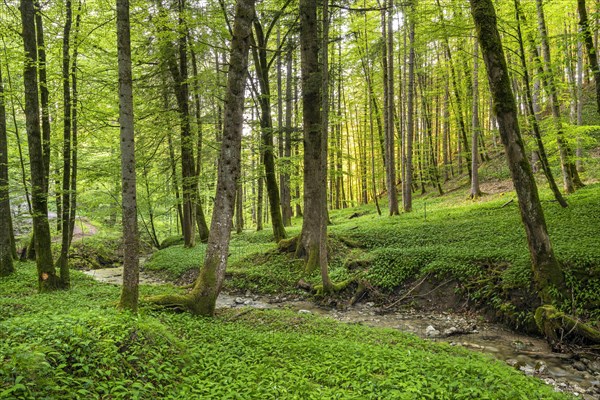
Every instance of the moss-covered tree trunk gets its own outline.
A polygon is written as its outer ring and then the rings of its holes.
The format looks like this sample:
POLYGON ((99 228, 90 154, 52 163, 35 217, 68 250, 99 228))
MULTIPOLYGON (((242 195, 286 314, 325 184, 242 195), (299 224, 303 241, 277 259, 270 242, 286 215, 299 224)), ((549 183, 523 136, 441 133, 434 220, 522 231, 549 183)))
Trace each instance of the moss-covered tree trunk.
POLYGON ((2 64, 0 61, 0 276, 7 276, 14 272, 13 256, 12 251, 12 244, 14 241, 10 206, 9 195, 8 164, 8 155, 5 101, 2 76, 2 64))
POLYGON ((286 237, 281 211, 280 196, 275 169, 274 147, 273 134, 273 125, 271 113, 271 97, 269 77, 270 64, 267 59, 267 43, 268 39, 259 20, 255 18, 253 22, 256 45, 252 47, 254 63, 256 67, 260 90, 259 101, 261 112, 260 122, 261 128, 261 152, 265 170, 265 179, 272 227, 275 241, 278 242, 286 237))
POLYGON ((526 103, 533 134, 538 148, 538 152, 541 165, 549 185, 556 199, 563 208, 568 206, 557 185, 548 161, 546 150, 542 140, 541 133, 534 105, 528 69, 526 59, 521 28, 521 24, 522 14, 519 0, 514 0, 517 26, 517 38, 519 46, 519 56, 523 70, 524 92, 525 90, 526 103))
POLYGON ((551 294, 553 287, 561 291, 564 287, 564 276, 560 265, 554 255, 547 230, 544 215, 538 195, 536 184, 531 167, 528 161, 521 136, 518 123, 516 102, 512 91, 505 56, 496 23, 496 14, 491 0, 470 0, 472 12, 483 56, 487 70, 490 89, 494 103, 494 110, 498 120, 499 130, 506 154, 512 178, 517 194, 521 216, 526 231, 534 278, 534 282, 541 300, 545 303, 549 303, 553 300, 551 294))
POLYGON ((122 214, 124 257, 123 283, 119 307, 137 312, 138 298, 139 266, 138 249, 139 245, 137 219, 136 184, 135 160, 134 125, 132 84, 129 10, 129 0, 117 0, 117 41, 119 76, 119 108, 121 163, 122 193, 122 214))
POLYGON ((332 286, 327 274, 327 245, 326 174, 326 139, 323 134, 320 107, 322 103, 321 92, 322 79, 319 61, 317 6, 317 0, 301 0, 299 5, 301 30, 300 29, 301 57, 303 121, 304 139, 304 216, 301 234, 296 253, 297 256, 306 257, 305 269, 307 273, 317 269, 321 270, 324 291, 329 292, 332 286))
POLYGON ((240 176, 241 160, 241 141, 243 124, 244 96, 244 91, 248 65, 248 54, 250 42, 251 26, 254 15, 254 0, 238 0, 236 7, 232 38, 227 87, 225 98, 225 114, 222 141, 218 164, 218 172, 217 187, 209 237, 204 262, 192 291, 189 296, 178 300, 195 314, 210 316, 214 314, 217 297, 221 289, 226 269, 235 200, 237 182, 240 176))
POLYGON ((20 8, 22 20, 24 48, 25 54, 24 72, 26 129, 27 133, 30 165, 31 172, 33 224, 35 239, 36 262, 38 275, 38 287, 40 292, 51 291, 60 288, 60 279, 56 274, 51 249, 51 238, 48 217, 47 196, 44 190, 46 186, 45 179, 45 170, 43 160, 42 137, 40 125, 40 114, 37 72, 37 55, 35 27, 35 13, 33 1, 29 0, 22 0, 20 8))
POLYGON ((558 89, 555 81, 554 70, 552 66, 550 50, 542 0, 536 0, 537 13, 538 17, 538 24, 541 41, 542 53, 544 63, 546 79, 543 80, 550 98, 551 107, 556 133, 557 143, 560 157, 564 188, 566 193, 571 193, 583 186, 575 166, 573 151, 564 136, 560 110, 560 104, 558 98, 558 89))
POLYGON ((589 66, 593 74, 594 78, 596 94, 597 110, 598 114, 600 114, 600 68, 597 51, 594 45, 594 41, 590 29, 585 0, 577 0, 578 6, 579 22, 580 30, 584 37, 584 41, 589 62, 589 66))

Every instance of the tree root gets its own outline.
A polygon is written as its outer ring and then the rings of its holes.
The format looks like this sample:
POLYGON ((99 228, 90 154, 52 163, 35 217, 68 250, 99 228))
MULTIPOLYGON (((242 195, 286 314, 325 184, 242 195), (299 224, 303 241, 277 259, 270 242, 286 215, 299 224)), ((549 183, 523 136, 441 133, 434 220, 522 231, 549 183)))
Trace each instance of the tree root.
POLYGON ((299 236, 295 236, 288 239, 283 239, 279 241, 277 247, 280 252, 285 253, 292 253, 296 252, 298 240, 299 240, 299 236))
POLYGON ((537 308, 535 315, 535 321, 539 329, 553 346, 560 343, 569 336, 593 344, 600 344, 600 331, 591 327, 575 318, 564 313, 558 310, 552 305, 544 305, 537 308))
POLYGON ((181 312, 185 311, 189 311, 193 309, 192 305, 194 300, 191 295, 159 295, 157 296, 153 296, 146 299, 145 302, 157 307, 175 310, 181 312))

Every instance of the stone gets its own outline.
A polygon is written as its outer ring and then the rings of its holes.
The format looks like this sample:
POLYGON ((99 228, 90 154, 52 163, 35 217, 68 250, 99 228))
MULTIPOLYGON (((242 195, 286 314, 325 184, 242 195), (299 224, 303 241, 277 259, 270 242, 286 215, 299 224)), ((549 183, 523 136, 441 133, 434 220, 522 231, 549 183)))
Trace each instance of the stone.
POLYGON ((312 314, 312 312, 308 310, 302 309, 298 310, 298 313, 301 314, 312 314))
POLYGON ((457 328, 453 326, 449 328, 444 330, 443 333, 444 336, 450 336, 458 332, 458 328, 457 328))
POLYGON ((439 337, 440 333, 440 332, 431 325, 428 325, 425 331, 425 335, 428 337, 439 337))
POLYGON ((573 368, 574 368, 579 371, 584 371, 587 369, 585 364, 583 362, 579 361, 576 361, 572 363, 573 368))
POLYGON ((244 304, 244 300, 245 301, 243 298, 239 297, 238 297, 236 298, 235 298, 234 302, 237 304, 244 304))

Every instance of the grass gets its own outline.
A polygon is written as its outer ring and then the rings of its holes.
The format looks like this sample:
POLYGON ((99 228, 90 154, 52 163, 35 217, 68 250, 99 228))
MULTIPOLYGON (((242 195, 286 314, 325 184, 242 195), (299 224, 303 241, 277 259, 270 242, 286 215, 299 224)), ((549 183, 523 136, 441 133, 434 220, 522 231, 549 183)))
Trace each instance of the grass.
MULTIPOLYGON (((211 319, 145 309, 138 315, 117 312, 115 306, 118 296, 118 287, 97 283, 78 272, 73 272, 73 290, 37 295, 34 264, 21 263, 15 275, 0 280, 0 398, 22 399, 135 398, 304 399, 367 399, 372 398, 421 399, 564 399, 568 397, 488 356, 444 344, 428 342, 394 330, 342 324, 316 316, 271 310, 228 310, 211 319)), ((141 286, 142 296, 176 290, 167 286, 155 287, 141 286)))

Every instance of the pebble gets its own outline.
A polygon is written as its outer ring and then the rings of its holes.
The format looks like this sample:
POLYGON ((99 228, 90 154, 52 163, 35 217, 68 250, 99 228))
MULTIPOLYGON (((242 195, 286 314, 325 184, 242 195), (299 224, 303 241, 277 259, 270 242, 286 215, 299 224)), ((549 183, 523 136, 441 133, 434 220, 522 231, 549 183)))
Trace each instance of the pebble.
POLYGON ((234 298, 236 299, 234 300, 236 304, 244 304, 244 300, 245 301, 243 298, 239 297, 236 297, 238 298, 234 298))
POLYGON ((298 310, 298 313, 301 314, 312 314, 312 312, 308 310, 302 309, 298 310))
POLYGON ((584 371, 587 369, 585 364, 583 362, 579 361, 576 361, 572 363, 573 368, 574 368, 579 371, 584 371))
POLYGON ((438 337, 440 334, 440 332, 431 325, 428 325, 425 331, 425 335, 428 337, 438 337))
POLYGON ((453 326, 449 328, 444 330, 443 333, 444 336, 450 336, 454 334, 458 331, 458 328, 457 328, 453 326))

